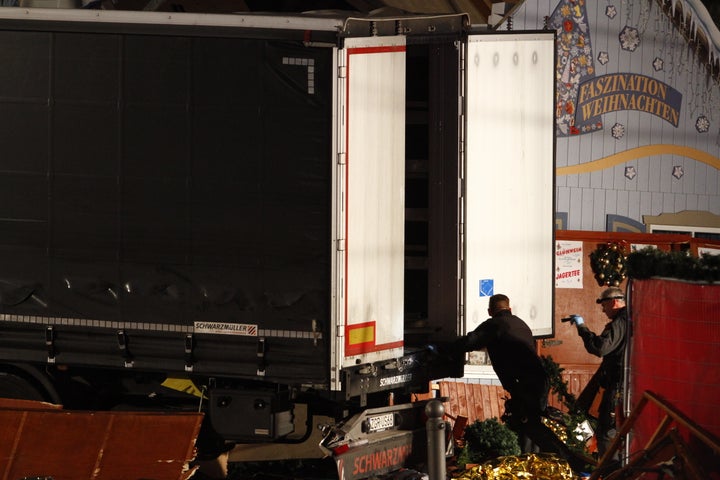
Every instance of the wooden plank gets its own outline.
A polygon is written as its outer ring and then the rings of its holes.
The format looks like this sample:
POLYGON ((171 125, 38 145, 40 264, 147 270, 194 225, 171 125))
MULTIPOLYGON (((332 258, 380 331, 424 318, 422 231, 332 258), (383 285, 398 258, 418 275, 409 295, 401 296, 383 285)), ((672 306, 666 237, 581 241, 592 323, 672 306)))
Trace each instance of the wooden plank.
POLYGON ((490 385, 478 385, 482 394, 482 401, 483 405, 482 414, 478 416, 478 419, 483 420, 494 417, 498 417, 499 406, 497 404, 497 400, 496 396, 492 390, 490 385))
POLYGON ((117 478, 134 478, 139 472, 133 462, 128 462, 128 458, 148 459, 142 469, 143 478, 171 478, 168 473, 175 472, 174 478, 180 478, 179 474, 193 457, 194 443, 193 428, 198 417, 196 414, 183 418, 176 415, 134 414, 136 415, 113 416, 113 424, 104 447, 105 451, 99 464, 103 469, 98 478, 108 479, 117 478))
POLYGON ((38 402, 34 405, 0 406, 0 435, 3 440, 0 444, 0 478, 12 479, 49 476, 56 480, 69 480, 79 478, 98 480, 129 478, 158 478, 184 480, 193 472, 187 468, 194 455, 194 446, 203 417, 200 413, 94 412, 67 411, 38 402))
POLYGON ((466 416, 470 417, 469 401, 468 403, 469 385, 463 382, 457 382, 457 398, 458 404, 457 408, 460 415, 466 416))
POLYGON ((471 407, 469 412, 468 417, 469 422, 473 422, 479 418, 481 418, 483 414, 483 405, 484 397, 482 389, 476 388, 480 385, 472 385, 471 394, 471 407))
POLYGON ((457 382, 443 381, 438 383, 439 388, 440 396, 447 399, 444 403, 446 417, 447 416, 450 420, 454 425, 454 420, 458 415, 457 403, 451 391, 452 387, 457 382))
POLYGON ((441 396, 449 398, 445 405, 446 414, 452 419, 459 416, 466 417, 469 423, 479 420, 484 420, 495 417, 499 419, 504 411, 504 398, 507 394, 501 386, 481 384, 471 384, 463 382, 449 381, 439 382, 441 396))
POLYGON ((504 412, 505 408, 505 404, 506 398, 510 398, 510 394, 503 389, 504 388, 497 386, 493 391, 495 395, 495 400, 494 404, 496 405, 497 410, 494 411, 494 416, 501 417, 504 412))
POLYGON ((107 429, 108 416, 94 417, 87 415, 76 415, 64 412, 59 415, 55 412, 34 410, 24 412, 25 420, 14 435, 16 439, 16 448, 5 466, 5 478, 14 479, 37 476, 41 477, 50 476, 56 479, 84 478, 91 479, 98 460, 98 451, 102 451, 102 440, 107 429))

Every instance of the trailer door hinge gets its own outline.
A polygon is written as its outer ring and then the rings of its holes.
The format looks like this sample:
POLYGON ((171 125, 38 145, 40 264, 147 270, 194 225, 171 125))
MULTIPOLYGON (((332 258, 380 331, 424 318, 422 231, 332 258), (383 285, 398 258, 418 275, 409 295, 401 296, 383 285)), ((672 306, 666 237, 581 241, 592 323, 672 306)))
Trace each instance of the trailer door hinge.
POLYGON ((54 326, 47 326, 45 333, 45 343, 47 347, 47 355, 48 353, 47 362, 50 363, 55 363, 55 359, 56 353, 54 343, 55 339, 54 326))
POLYGON ((338 78, 346 78, 346 66, 344 65, 339 65, 338 68, 338 78))

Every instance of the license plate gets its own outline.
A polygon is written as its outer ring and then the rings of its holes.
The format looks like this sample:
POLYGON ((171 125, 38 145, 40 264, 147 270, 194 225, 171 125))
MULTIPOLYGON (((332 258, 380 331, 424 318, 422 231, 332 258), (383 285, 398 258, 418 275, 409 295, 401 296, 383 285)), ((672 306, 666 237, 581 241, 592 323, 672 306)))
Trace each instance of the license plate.
POLYGON ((395 418, 394 413, 389 413, 380 415, 368 417, 367 421, 368 423, 368 433, 380 431, 395 427, 395 418))

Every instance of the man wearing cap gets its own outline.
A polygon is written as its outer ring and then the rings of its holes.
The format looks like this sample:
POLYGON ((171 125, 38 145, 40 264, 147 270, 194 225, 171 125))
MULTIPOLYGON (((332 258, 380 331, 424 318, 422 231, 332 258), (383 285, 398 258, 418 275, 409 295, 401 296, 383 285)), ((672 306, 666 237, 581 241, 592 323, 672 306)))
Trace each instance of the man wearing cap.
POLYGON ((601 457, 605 454, 616 433, 615 407, 619 404, 622 393, 623 369, 628 327, 626 303, 623 291, 617 287, 609 287, 602 292, 596 302, 601 306, 604 313, 610 320, 599 335, 594 333, 586 326, 582 317, 578 315, 571 315, 571 322, 575 324, 579 335, 582 339, 587 352, 602 358, 601 364, 593 377, 578 398, 578 407, 587 413, 600 387, 604 388, 598 414, 598 424, 596 434, 599 453, 601 457))

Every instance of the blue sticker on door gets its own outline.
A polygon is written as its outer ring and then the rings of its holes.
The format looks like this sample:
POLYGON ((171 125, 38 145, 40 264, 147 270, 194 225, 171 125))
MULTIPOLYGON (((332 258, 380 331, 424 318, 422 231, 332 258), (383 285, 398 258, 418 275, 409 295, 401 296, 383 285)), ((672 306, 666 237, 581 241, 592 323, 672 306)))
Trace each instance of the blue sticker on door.
POLYGON ((479 283, 479 297, 492 296, 494 293, 494 280, 490 279, 481 279, 479 283))

